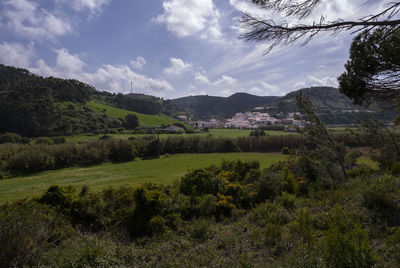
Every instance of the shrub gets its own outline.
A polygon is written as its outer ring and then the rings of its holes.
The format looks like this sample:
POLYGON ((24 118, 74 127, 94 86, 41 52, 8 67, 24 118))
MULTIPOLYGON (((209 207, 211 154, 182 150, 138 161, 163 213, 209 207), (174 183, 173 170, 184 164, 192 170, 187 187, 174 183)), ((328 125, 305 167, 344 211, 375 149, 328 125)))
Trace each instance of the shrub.
POLYGON ((122 140, 121 139, 117 140, 110 140, 107 145, 108 145, 109 149, 109 160, 113 162, 120 162, 133 161, 136 155, 136 153, 135 149, 133 145, 130 141, 126 140, 122 140))
POLYGON ((255 183, 255 187, 254 188, 256 193, 255 200, 258 204, 268 199, 272 199, 280 192, 282 188, 280 175, 274 172, 264 171, 260 177, 259 177, 255 183))
POLYGON ((347 175, 350 177, 367 177, 374 173, 374 170, 368 166, 364 165, 362 165, 358 167, 354 167, 354 168, 347 171, 347 175))
POLYGON ((41 137, 35 140, 35 144, 40 145, 53 145, 54 143, 52 139, 47 137, 41 137))
POLYGON ((287 147, 283 147, 281 151, 281 153, 285 155, 289 155, 290 153, 290 149, 287 147))
POLYGON ((160 226, 161 223, 165 223, 163 218, 159 217, 164 204, 161 194, 158 190, 148 190, 142 187, 138 187, 135 191, 133 195, 134 196, 135 208, 132 214, 128 219, 127 224, 128 229, 132 237, 138 237, 160 231, 163 227, 160 226), (152 222, 152 225, 149 223, 152 222))
POLYGON ((400 162, 393 162, 392 166, 391 167, 391 173, 393 176, 397 176, 400 175, 400 162))
POLYGON ((208 223, 205 219, 201 218, 202 219, 197 219, 192 222, 189 227, 189 233, 191 238, 196 240, 200 242, 203 242, 208 239, 209 235, 209 230, 210 228, 208 223))
POLYGON ((188 173, 181 179, 179 187, 180 192, 186 195, 193 196, 198 196, 206 194, 211 194, 215 195, 222 190, 223 185, 223 181, 218 177, 214 176, 210 171, 203 169, 199 169, 188 173))
POLYGON ((63 137, 55 137, 53 138, 52 139, 54 144, 64 144, 66 141, 67 140, 63 137))
POLYGON ((55 167, 55 161, 53 157, 47 153, 43 152, 39 150, 36 150, 32 149, 26 150, 12 156, 8 163, 7 168, 8 169, 16 173, 24 173, 28 174, 42 171, 52 169, 55 167))
POLYGON ((67 238, 74 234, 72 228, 68 223, 64 221, 50 209, 45 206, 32 202, 21 202, 17 203, 0 206, 0 267, 13 267, 40 266, 39 255, 50 247, 54 247, 57 242, 67 238))
POLYGON ((22 143, 23 139, 20 135, 13 133, 5 133, 0 136, 0 144, 9 143, 22 143))
POLYGON ((290 209, 294 208, 294 207, 296 200, 296 196, 292 194, 286 192, 282 192, 281 199, 282 197, 282 203, 285 208, 290 209))
POLYGON ((370 246, 370 243, 367 232, 357 225, 348 232, 343 233, 337 226, 331 226, 329 230, 326 233, 324 239, 324 247, 325 249, 323 257, 325 262, 328 267, 372 267, 377 263, 377 258, 374 254, 370 246))

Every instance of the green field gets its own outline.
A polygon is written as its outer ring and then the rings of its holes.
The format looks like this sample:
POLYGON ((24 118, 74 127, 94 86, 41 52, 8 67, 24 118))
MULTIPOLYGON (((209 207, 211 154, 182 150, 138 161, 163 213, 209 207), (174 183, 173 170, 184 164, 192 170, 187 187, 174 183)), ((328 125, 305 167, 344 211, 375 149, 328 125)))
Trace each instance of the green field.
POLYGON ((92 167, 82 168, 69 168, 60 170, 43 172, 38 174, 24 177, 18 177, 0 181, 0 203, 39 195, 45 191, 50 185, 70 185, 79 188, 85 185, 89 186, 90 190, 97 191, 112 186, 128 185, 135 186, 147 182, 169 184, 185 175, 188 170, 204 167, 214 164, 219 164, 223 159, 228 160, 258 160, 263 168, 267 167, 273 162, 286 159, 284 155, 276 154, 242 153, 229 153, 221 154, 216 153, 212 154, 191 154, 173 155, 151 160, 137 160, 130 162, 118 164, 114 164, 108 163, 92 167))
POLYGON ((95 101, 91 101, 87 104, 90 108, 96 111, 101 112, 105 111, 105 113, 118 118, 124 119, 127 114, 133 114, 137 115, 139 122, 139 126, 154 127, 159 126, 163 124, 165 125, 177 123, 182 123, 182 122, 167 116, 163 115, 150 115, 138 113, 126 110, 113 107, 105 104, 99 103, 95 101))
MULTIPOLYGON (((193 135, 206 136, 211 135, 215 137, 229 137, 233 138, 240 137, 249 136, 251 130, 229 129, 210 129, 209 132, 202 132, 191 134, 160 134, 160 137, 163 138, 170 136, 185 136, 185 137, 193 135)), ((84 142, 92 140, 98 140, 103 134, 96 135, 88 134, 79 134, 81 135, 65 136, 67 142, 84 142)), ((115 138, 126 139, 130 137, 135 137, 146 136, 149 134, 106 134, 115 138)), ((283 135, 294 134, 281 131, 264 131, 269 135, 283 135)))

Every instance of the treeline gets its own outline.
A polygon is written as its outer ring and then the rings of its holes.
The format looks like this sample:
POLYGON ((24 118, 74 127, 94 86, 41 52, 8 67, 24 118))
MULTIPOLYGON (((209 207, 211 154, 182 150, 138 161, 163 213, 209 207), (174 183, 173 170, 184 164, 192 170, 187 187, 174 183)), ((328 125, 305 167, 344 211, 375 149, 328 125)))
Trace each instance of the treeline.
MULTIPOLYGON (((0 142, 8 142, 0 145, 0 171, 3 177, 10 175, 25 174, 68 167, 95 165, 106 162, 119 162, 130 161, 137 157, 145 159, 157 158, 161 155, 170 154, 199 153, 255 152, 279 152, 284 148, 288 150, 299 148, 303 146, 312 146, 312 142, 299 135, 276 135, 256 137, 248 137, 230 138, 206 136, 170 136, 164 139, 158 139, 156 135, 151 135, 137 138, 133 137, 128 140, 114 139, 108 136, 104 136, 99 140, 86 143, 72 143, 58 144, 65 142, 62 140, 45 138, 39 139, 33 144, 26 144, 30 141, 15 135, 7 134, 0 137, 0 142)), ((338 133, 335 138, 350 147, 358 147, 368 144, 366 140, 350 134, 338 133)))
POLYGON ((165 186, 146 184, 136 188, 130 187, 111 188, 95 193, 85 186, 78 191, 71 187, 52 186, 38 198, 6 204, 0 207, 0 249, 0 265, 5 267, 28 266, 94 267, 103 266, 219 266, 229 267, 248 266, 294 267, 397 267, 400 263, 399 247, 400 243, 400 208, 396 200, 400 197, 399 178, 392 176, 381 177, 371 171, 349 181, 345 185, 339 184, 321 167, 310 174, 310 167, 319 162, 300 155, 262 170, 258 162, 233 161, 191 171, 173 185, 165 186))

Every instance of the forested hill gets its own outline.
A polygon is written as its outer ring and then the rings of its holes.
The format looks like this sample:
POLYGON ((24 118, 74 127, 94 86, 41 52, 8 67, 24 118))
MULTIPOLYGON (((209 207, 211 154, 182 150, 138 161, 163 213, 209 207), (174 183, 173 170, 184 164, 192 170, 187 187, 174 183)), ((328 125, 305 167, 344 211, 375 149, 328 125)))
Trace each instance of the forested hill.
POLYGON ((325 122, 331 124, 343 124, 354 123, 360 118, 359 114, 350 111, 365 110, 372 111, 373 114, 381 119, 389 121, 393 120, 395 113, 395 108, 379 105, 377 103, 373 104, 368 107, 363 107, 356 105, 336 88, 330 87, 310 87, 291 92, 282 97, 265 97, 252 95, 244 93, 237 93, 229 97, 197 96, 192 96, 164 101, 164 108, 167 113, 174 114, 181 112, 185 112, 193 115, 194 117, 204 119, 215 117, 220 118, 227 118, 231 117, 236 113, 249 111, 258 106, 265 107, 265 111, 274 114, 297 112, 300 111, 296 104, 296 95, 301 91, 312 98, 313 104, 325 122))
POLYGON ((172 114, 178 112, 186 112, 192 114, 198 118, 209 118, 213 117, 222 118, 227 118, 232 117, 235 113, 249 110, 259 105, 264 105, 272 102, 279 98, 274 96, 262 97, 244 93, 237 93, 229 97, 203 96, 192 96, 164 101, 164 108, 166 112, 172 114))
MULTIPOLYGON (((95 102, 127 110, 125 113, 134 112, 156 115, 162 111, 162 102, 156 98, 134 98, 123 95, 97 91, 91 86, 76 80, 49 77, 45 78, 31 73, 27 70, 3 65, 0 64, 0 133, 12 132, 29 137, 43 136, 66 135, 85 133, 107 133, 121 129, 124 125, 123 119, 115 117, 105 109, 101 112, 88 105, 90 100, 95 102)), ((156 116, 154 120, 158 125, 174 121, 170 118, 156 116)))

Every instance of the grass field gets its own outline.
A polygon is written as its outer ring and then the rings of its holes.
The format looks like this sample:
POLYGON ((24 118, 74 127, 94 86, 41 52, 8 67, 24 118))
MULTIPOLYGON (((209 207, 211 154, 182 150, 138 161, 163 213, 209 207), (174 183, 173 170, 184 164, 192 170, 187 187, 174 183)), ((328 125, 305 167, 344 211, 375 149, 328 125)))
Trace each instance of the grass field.
POLYGON ((101 112, 105 111, 108 114, 118 118, 124 119, 127 114, 133 114, 137 115, 139 121, 139 125, 141 126, 154 127, 159 126, 163 124, 165 125, 177 123, 182 123, 182 122, 167 116, 163 115, 150 115, 138 113, 126 110, 113 107, 105 104, 99 103, 95 101, 89 101, 88 106, 92 109, 101 112))
MULTIPOLYGON (((251 130, 229 129, 210 129, 209 132, 205 132, 190 134, 178 134, 184 136, 189 136, 193 135, 206 136, 211 135, 215 137, 232 137, 230 138, 249 136, 251 130)), ((65 136, 67 142, 84 142, 92 140, 98 140, 103 134, 98 135, 84 134, 80 134, 82 135, 65 136)), ((106 134, 115 138, 126 139, 132 137, 147 136, 149 134, 106 134)), ((264 131, 269 135, 283 135, 294 134, 281 131, 264 131)), ((164 138, 170 136, 177 136, 177 134, 160 134, 160 138, 164 138)))
POLYGON ((223 159, 228 160, 258 160, 263 168, 268 166, 275 161, 284 160, 285 156, 278 154, 238 153, 229 153, 221 154, 216 153, 212 154, 192 154, 174 155, 151 160, 137 160, 130 162, 118 164, 113 164, 109 163, 87 168, 70 168, 53 171, 49 171, 25 177, 19 177, 0 181, 0 203, 39 195, 45 191, 50 185, 71 185, 79 189, 84 185, 89 186, 90 190, 97 191, 112 186, 128 185, 135 186, 147 182, 169 184, 185 175, 188 170, 204 167, 214 164, 219 164, 223 159))

